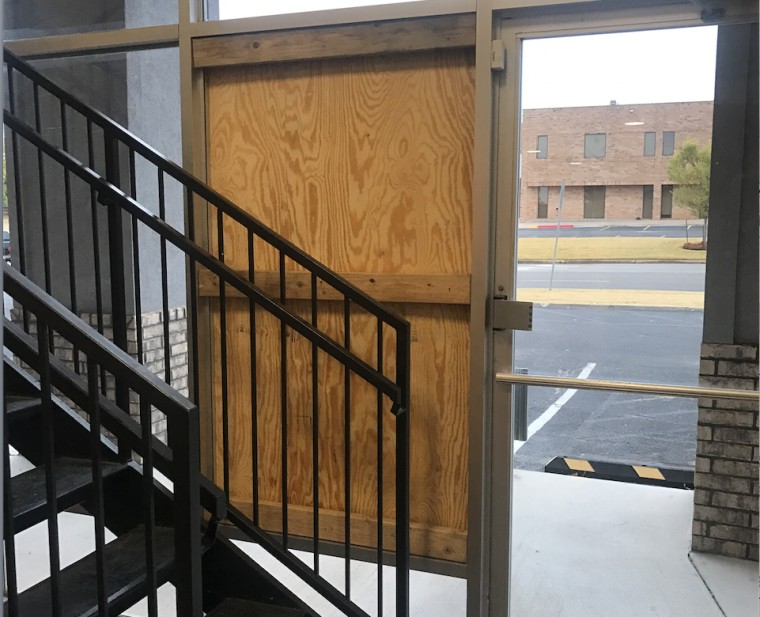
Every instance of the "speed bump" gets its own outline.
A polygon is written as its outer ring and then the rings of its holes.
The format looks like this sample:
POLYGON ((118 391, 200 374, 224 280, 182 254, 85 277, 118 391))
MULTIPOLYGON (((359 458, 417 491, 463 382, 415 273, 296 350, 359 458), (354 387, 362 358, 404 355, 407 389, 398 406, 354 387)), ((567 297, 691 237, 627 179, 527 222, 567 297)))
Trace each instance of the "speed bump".
POLYGON ((694 489, 694 474, 692 470, 665 468, 642 465, 634 465, 595 461, 566 457, 555 457, 545 467, 545 472, 566 475, 570 475, 647 485, 686 489, 694 489))

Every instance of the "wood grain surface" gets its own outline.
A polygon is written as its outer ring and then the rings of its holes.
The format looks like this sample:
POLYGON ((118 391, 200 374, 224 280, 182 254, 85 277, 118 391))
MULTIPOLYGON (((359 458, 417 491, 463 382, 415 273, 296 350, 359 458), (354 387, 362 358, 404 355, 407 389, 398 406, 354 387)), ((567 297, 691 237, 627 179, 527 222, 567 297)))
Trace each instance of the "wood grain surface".
MULTIPOLYGON (((213 187, 334 270, 366 277, 413 277, 416 282, 441 276, 469 280, 471 244, 471 190, 474 88, 472 51, 460 49, 420 53, 324 60, 277 66, 232 67, 208 71, 209 178, 213 187)), ((416 530, 436 529, 436 542, 416 541, 416 553, 464 562, 467 503, 467 425, 469 380, 469 306, 465 303, 449 303, 437 296, 430 301, 389 305, 412 323, 411 517, 416 530)), ((229 464, 233 500, 250 504, 253 489, 250 321, 248 301, 227 294, 229 464)), ((256 309, 256 365, 259 384, 254 412, 258 420, 259 498, 274 505, 282 502, 282 413, 280 327, 273 318, 256 309)), ((288 499, 291 508, 313 508, 313 407, 311 345, 294 332, 286 332, 288 499)), ((340 512, 344 507, 345 408, 344 369, 320 352, 317 370, 318 392, 319 510, 340 512)), ((377 397, 373 388, 352 376, 350 402, 351 513, 359 519, 377 520, 377 397)), ((221 328, 218 300, 211 299, 216 282, 204 280, 212 308, 213 368, 217 461, 222 462, 221 328)), ((392 519, 394 511, 394 429, 389 400, 383 401, 383 519, 392 519)), ((354 308, 351 314, 351 350, 370 364, 377 364, 377 327, 375 319, 354 308)), ((247 270, 249 238, 231 220, 223 219, 224 259, 235 270, 247 270)), ((344 341, 343 302, 319 301, 318 325, 337 341, 344 341)), ((278 271, 278 254, 254 238, 256 269, 271 273, 278 271)), ((393 333, 384 329, 384 371, 391 376, 395 370, 393 333)), ((308 320, 311 302, 293 298, 287 305, 308 320)), ((218 221, 209 217, 210 249, 217 252, 218 221)), ((286 260, 286 269, 297 279, 302 269, 286 260)), ((222 482, 221 465, 216 465, 216 480, 222 482)))
POLYGON ((195 38, 192 43, 194 68, 204 68, 245 64, 342 57, 460 47, 475 47, 475 17, 473 13, 412 19, 382 21, 370 23, 308 28, 284 31, 249 33, 220 37, 195 38))
MULTIPOLYGON (((374 273, 338 273, 345 279, 376 300, 382 302, 401 302, 455 304, 470 304, 470 276, 466 274, 396 274, 374 273)), ((285 294, 288 299, 311 299, 311 274, 307 272, 287 272, 285 284, 285 294)), ((264 293, 274 298, 280 298, 280 273, 256 271, 254 275, 254 282, 264 293)), ((201 269, 198 281, 198 291, 201 296, 219 297, 219 278, 207 270, 201 269)), ((317 299, 322 300, 343 300, 345 295, 320 279, 317 283, 317 299)), ((229 289, 230 297, 244 297, 235 289, 229 289)), ((241 271, 241 276, 248 279, 248 273, 241 271)))

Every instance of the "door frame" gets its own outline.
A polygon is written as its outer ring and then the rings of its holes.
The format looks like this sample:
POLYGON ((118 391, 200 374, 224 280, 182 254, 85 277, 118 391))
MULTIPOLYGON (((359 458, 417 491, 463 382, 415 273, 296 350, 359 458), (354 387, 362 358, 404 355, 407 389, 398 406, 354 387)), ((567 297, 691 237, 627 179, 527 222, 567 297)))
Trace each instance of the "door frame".
POLYGON ((519 181, 517 177, 520 119, 521 44, 523 40, 564 36, 706 25, 700 20, 700 9, 695 5, 640 6, 630 9, 611 8, 607 2, 592 1, 579 5, 564 6, 562 0, 551 6, 539 1, 530 3, 532 7, 508 8, 529 2, 494 0, 478 3, 476 57, 476 121, 473 199, 473 253, 472 290, 470 460, 467 617, 502 617, 510 615, 513 442, 511 398, 513 383, 502 378, 513 373, 514 330, 493 331, 494 299, 498 298, 514 299, 516 284, 519 181), (491 68, 504 50, 504 70, 491 68))

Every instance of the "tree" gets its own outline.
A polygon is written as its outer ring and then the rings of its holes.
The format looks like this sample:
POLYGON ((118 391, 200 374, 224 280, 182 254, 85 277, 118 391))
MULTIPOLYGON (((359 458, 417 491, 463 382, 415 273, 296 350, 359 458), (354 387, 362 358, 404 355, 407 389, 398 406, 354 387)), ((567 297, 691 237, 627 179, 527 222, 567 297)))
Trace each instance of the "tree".
POLYGON ((674 154, 670 160, 667 169, 670 180, 674 183, 673 196, 674 201, 691 211, 698 218, 704 219, 703 234, 703 248, 706 248, 707 238, 708 212, 710 182, 711 148, 709 144, 703 147, 692 140, 687 140, 674 154))

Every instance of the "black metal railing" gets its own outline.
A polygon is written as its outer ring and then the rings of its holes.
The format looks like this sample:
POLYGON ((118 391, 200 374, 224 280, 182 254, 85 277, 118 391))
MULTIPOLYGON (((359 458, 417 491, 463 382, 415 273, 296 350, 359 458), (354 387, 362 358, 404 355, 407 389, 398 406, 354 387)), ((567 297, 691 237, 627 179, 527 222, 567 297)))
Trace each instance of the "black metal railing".
MULTIPOLYGON (((137 455, 142 461, 141 523, 144 527, 144 580, 138 582, 147 598, 150 617, 157 615, 157 558, 156 471, 162 472, 173 484, 173 505, 172 518, 174 554, 172 580, 177 588, 177 614, 201 617, 201 531, 202 527, 201 488, 198 475, 199 457, 198 408, 112 343, 102 337, 17 271, 3 264, 4 291, 27 313, 26 329, 5 317, 4 346, 38 377, 41 414, 42 463, 45 470, 45 504, 49 543, 50 579, 50 615, 63 614, 63 594, 72 592, 61 587, 60 530, 58 526, 57 452, 71 448, 55 430, 55 394, 66 397, 89 417, 89 448, 77 455, 91 460, 92 496, 90 502, 94 521, 98 615, 107 615, 119 609, 108 603, 118 601, 118 594, 108 590, 106 580, 113 577, 113 564, 104 559, 106 531, 104 489, 105 466, 114 462, 125 464, 137 455), (139 406, 139 422, 102 394, 100 381, 104 375, 108 383, 119 381, 139 406), (76 350, 82 361, 80 375, 53 353, 51 341, 60 349, 76 350), (163 445, 152 432, 156 415, 166 420, 170 446, 163 445), (119 447, 115 450, 102 438, 106 429, 119 447)), ((8 614, 12 617, 19 615, 12 489, 9 450, 6 430, 4 495, 5 501, 5 555, 8 577, 8 614)), ((220 514, 212 507, 211 519, 220 514)))
MULTIPOLYGON (((189 387, 189 397, 199 405, 210 405, 220 444, 213 474, 230 501, 229 518, 348 615, 366 615, 352 600, 350 561, 355 544, 376 547, 379 614, 383 614, 383 566, 387 552, 394 554, 396 569, 396 615, 408 615, 410 332, 409 324, 104 115, 86 105, 6 50, 5 59, 8 99, 4 115, 9 163, 9 200, 15 209, 12 264, 77 313, 86 313, 95 327, 177 388, 189 387), (367 490, 366 453, 351 448, 357 425, 376 435, 374 503, 358 505, 358 489, 367 490), (346 569, 342 590, 330 585, 320 576, 320 556, 338 547, 346 569), (232 463, 232 435, 247 431, 247 471, 232 463), (309 538, 314 557, 309 568, 287 551, 297 538, 309 538), (352 536, 356 516, 377 521, 374 538, 352 536), (310 423, 308 453, 293 461, 293 450, 302 447, 302 429, 293 425, 305 416, 310 423), (325 533, 324 512, 341 514, 343 533, 325 533), (172 312, 187 306, 187 340, 177 335, 181 325, 172 323, 172 312), (338 472, 323 463, 336 448, 342 456, 338 472), (200 355, 215 357, 210 373, 200 376, 200 355), (28 249, 31 238, 41 238, 43 251, 28 249), (214 383, 212 395, 201 398, 201 385, 214 383), (340 495, 325 495, 325 487, 336 487, 340 495), (389 461, 384 452, 390 443, 395 455, 389 461), (152 310, 156 323, 140 317, 152 310), (394 517, 389 534, 385 520, 394 517)), ((121 407, 129 404, 126 388, 117 379, 114 398, 121 407)))

